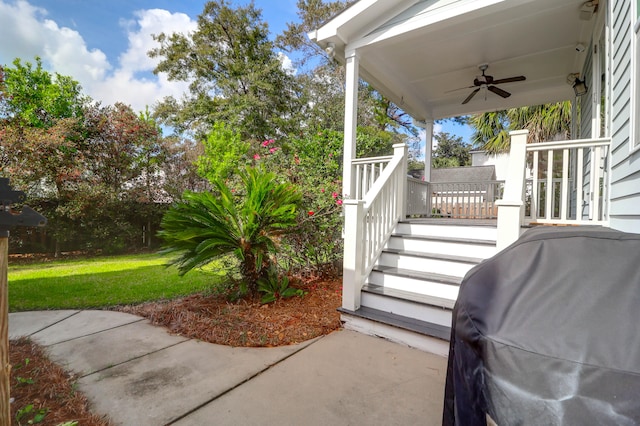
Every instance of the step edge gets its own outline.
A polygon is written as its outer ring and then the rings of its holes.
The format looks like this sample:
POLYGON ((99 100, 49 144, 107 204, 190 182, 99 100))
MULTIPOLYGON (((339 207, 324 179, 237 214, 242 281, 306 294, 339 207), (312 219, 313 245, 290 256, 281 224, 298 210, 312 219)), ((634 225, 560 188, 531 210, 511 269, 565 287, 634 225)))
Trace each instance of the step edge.
POLYGON ((449 255, 437 253, 429 252, 421 252, 408 250, 389 248, 384 248, 382 251, 383 255, 385 253, 401 255, 409 257, 425 258, 429 259, 442 260, 449 261, 457 263, 478 264, 486 259, 480 258, 463 256, 449 255))
POLYGON ((389 266, 375 265, 371 272, 375 272, 383 274, 387 274, 400 277, 409 278, 449 285, 460 286, 464 277, 458 276, 453 276, 441 274, 417 271, 393 267, 389 266))
POLYGON ((445 310, 452 310, 455 304, 455 300, 436 296, 431 296, 413 292, 386 287, 375 284, 367 283, 362 287, 362 291, 365 292, 417 304, 431 306, 445 310))
POLYGON ((341 307, 337 310, 342 314, 349 315, 384 324, 390 325, 402 329, 411 331, 423 335, 437 338, 446 341, 450 341, 451 328, 437 324, 419 320, 412 318, 390 313, 373 308, 361 307, 357 311, 352 311, 341 307))
POLYGON ((429 241, 434 241, 450 243, 490 246, 495 247, 497 243, 497 240, 475 239, 448 237, 421 235, 398 233, 395 232, 390 235, 391 238, 410 239, 429 241))

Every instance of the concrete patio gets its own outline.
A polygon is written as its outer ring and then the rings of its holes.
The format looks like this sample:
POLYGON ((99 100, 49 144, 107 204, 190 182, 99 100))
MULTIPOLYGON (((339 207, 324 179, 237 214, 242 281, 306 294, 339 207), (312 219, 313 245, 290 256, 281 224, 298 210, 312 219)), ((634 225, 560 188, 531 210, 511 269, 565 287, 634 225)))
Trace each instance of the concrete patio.
POLYGON ((343 330, 298 345, 273 348, 235 348, 206 343, 167 333, 165 329, 151 325, 146 319, 120 312, 67 310, 12 313, 9 319, 10 339, 26 335, 45 347, 53 360, 79 375, 79 390, 87 395, 95 412, 107 415, 117 425, 240 425, 301 425, 436 425, 441 423, 447 359, 377 338, 343 330))

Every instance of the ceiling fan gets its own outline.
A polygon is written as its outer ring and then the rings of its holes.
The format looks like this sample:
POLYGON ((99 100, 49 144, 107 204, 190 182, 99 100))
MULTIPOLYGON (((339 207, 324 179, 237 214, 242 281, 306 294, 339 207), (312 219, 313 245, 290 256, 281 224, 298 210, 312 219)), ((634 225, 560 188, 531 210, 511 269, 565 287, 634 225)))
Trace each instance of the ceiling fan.
POLYGON ((467 88, 475 88, 461 104, 467 104, 484 86, 488 90, 504 98, 508 97, 512 94, 494 85, 527 80, 525 76, 516 76, 508 78, 494 80, 493 76, 487 75, 484 73, 488 68, 489 64, 482 64, 478 66, 482 73, 482 75, 475 78, 473 86, 465 87, 467 88))

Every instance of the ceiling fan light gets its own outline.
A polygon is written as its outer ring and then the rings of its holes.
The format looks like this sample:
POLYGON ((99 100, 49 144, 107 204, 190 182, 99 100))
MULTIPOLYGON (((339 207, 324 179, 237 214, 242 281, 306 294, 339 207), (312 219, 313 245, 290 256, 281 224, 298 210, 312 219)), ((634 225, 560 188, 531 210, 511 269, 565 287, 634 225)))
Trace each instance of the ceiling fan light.
POLYGON ((575 95, 577 97, 585 95, 587 93, 588 89, 585 82, 576 77, 572 87, 573 87, 575 95))

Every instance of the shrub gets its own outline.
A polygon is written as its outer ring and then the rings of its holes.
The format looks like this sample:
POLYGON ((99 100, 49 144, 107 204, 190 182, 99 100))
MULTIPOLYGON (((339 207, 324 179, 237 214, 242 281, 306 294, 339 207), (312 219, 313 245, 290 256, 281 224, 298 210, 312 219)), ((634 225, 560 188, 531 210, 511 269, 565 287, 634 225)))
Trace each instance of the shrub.
POLYGON ((165 252, 179 254, 171 263, 177 265, 181 274, 206 265, 215 259, 228 255, 233 255, 238 259, 240 272, 243 279, 242 284, 252 296, 257 294, 258 279, 262 276, 264 269, 271 265, 270 253, 275 253, 277 238, 289 231, 296 225, 297 210, 301 197, 296 187, 288 183, 278 183, 274 174, 259 168, 248 167, 239 175, 242 183, 240 191, 233 192, 220 178, 212 181, 216 192, 186 193, 183 201, 170 209, 162 219, 160 237, 165 241, 165 252))

